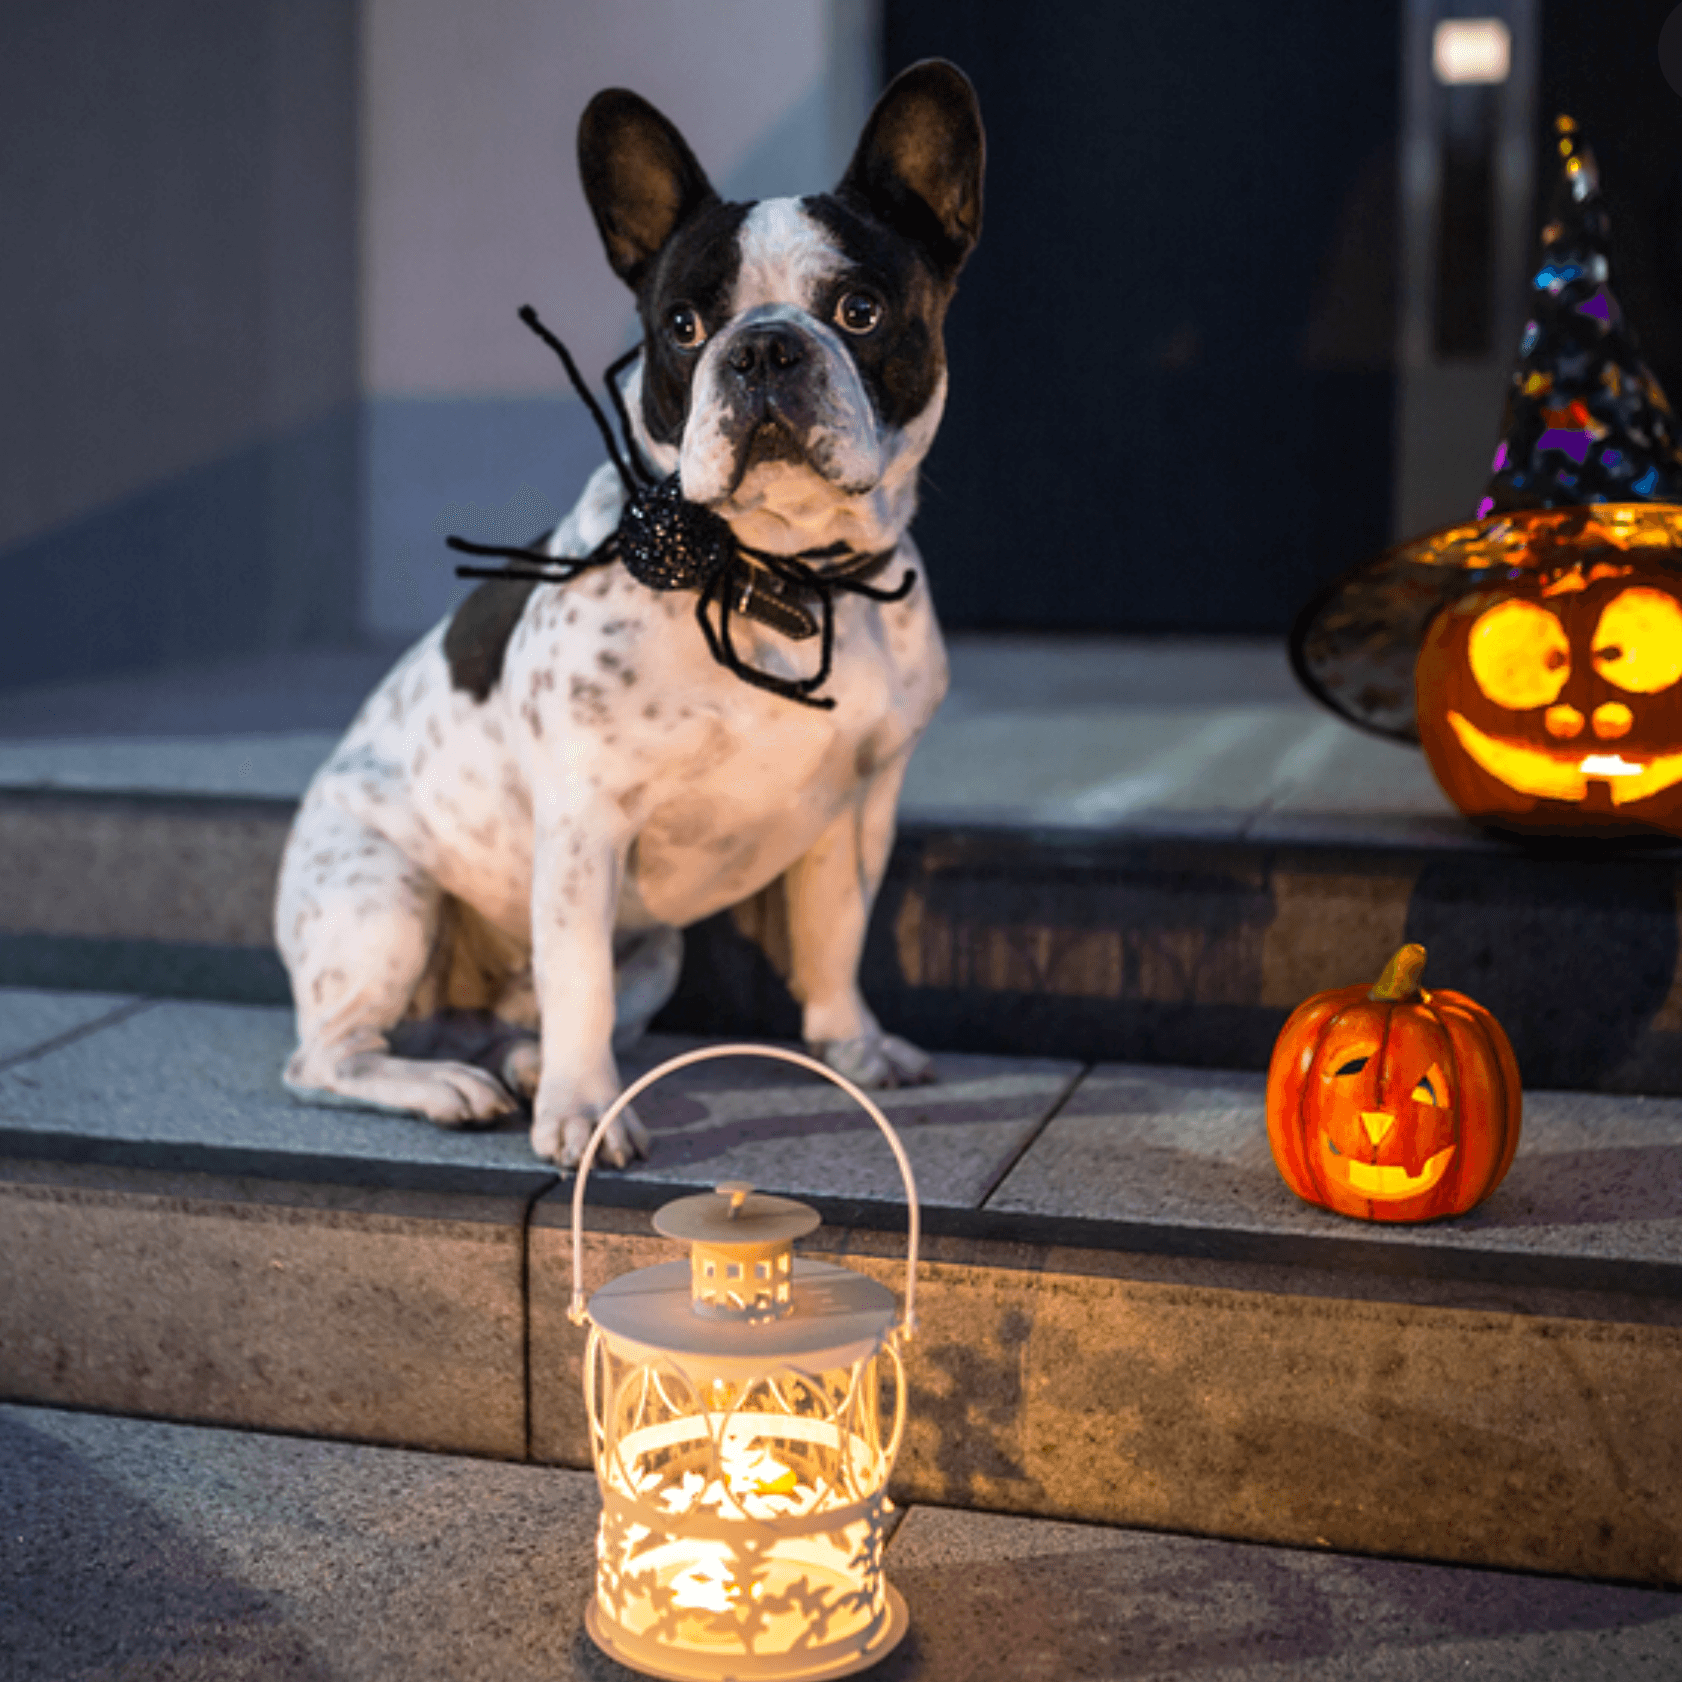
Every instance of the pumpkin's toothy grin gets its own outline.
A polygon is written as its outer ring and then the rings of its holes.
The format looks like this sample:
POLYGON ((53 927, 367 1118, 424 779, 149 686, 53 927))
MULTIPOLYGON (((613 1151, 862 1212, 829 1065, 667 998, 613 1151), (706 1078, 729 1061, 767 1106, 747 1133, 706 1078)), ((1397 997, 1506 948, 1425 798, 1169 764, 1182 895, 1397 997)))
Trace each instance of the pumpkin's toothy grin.
POLYGON ((1479 766, 1515 792, 1529 796, 1582 803, 1590 779, 1607 781, 1614 806, 1646 799, 1682 781, 1682 753, 1659 755, 1645 761, 1630 760, 1617 753, 1595 753, 1566 757, 1524 744, 1487 735, 1457 711, 1449 710, 1446 719, 1466 753, 1479 766))
POLYGON ((1366 1163, 1338 1152, 1328 1136, 1322 1135, 1320 1143, 1321 1168, 1331 1177, 1346 1184, 1359 1195, 1375 1201, 1397 1201, 1427 1193, 1440 1182, 1456 1149, 1451 1143, 1427 1159, 1419 1173, 1410 1175, 1404 1166, 1366 1163))

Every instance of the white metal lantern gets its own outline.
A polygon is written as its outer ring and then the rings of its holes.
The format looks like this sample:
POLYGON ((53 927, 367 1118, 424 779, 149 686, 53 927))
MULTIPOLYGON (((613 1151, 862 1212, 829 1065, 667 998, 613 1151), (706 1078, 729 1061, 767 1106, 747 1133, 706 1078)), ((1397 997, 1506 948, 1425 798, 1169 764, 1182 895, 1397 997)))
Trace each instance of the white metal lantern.
POLYGON ((666 1062, 631 1085, 600 1120, 580 1163, 573 1194, 573 1321, 591 1323, 583 1378, 602 1502, 596 1592, 585 1614, 588 1633, 609 1657, 646 1673, 685 1682, 762 1682, 839 1677, 877 1663, 907 1629, 907 1610, 882 1569, 888 1479, 902 1434, 906 1399, 900 1347, 913 1333, 919 1214, 914 1177, 903 1147, 882 1111, 857 1086, 810 1057, 773 1047, 729 1045, 696 1050, 666 1062), (581 1287, 583 1189, 599 1143, 619 1112, 653 1082, 691 1063, 741 1054, 774 1058, 812 1070, 848 1092, 884 1131, 902 1171, 910 1214, 904 1317, 887 1288, 848 1269, 792 1255, 793 1240, 820 1224, 815 1209, 735 1182, 665 1205, 653 1219, 658 1232, 691 1244, 690 1259, 639 1270, 606 1284, 585 1303, 581 1287))

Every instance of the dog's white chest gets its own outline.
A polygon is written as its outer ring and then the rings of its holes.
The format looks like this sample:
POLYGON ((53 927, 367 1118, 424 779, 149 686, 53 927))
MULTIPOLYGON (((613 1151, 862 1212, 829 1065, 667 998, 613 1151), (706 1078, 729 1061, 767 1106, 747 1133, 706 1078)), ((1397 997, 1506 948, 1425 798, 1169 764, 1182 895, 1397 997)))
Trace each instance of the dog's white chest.
MULTIPOLYGON (((691 595, 657 596, 617 571, 547 592, 533 602, 510 646, 500 701, 522 776, 534 792, 534 846, 544 846, 544 790, 563 807, 585 806, 627 834, 625 917, 686 925, 755 892, 797 860, 860 792, 872 772, 908 751, 938 704, 945 685, 945 658, 923 584, 910 602, 882 607, 854 600, 838 602, 834 671, 824 690, 836 704, 822 711, 755 688, 714 660, 695 621, 691 595)), ((755 664, 779 663, 785 676, 813 669, 816 647, 769 638, 744 625, 737 631, 743 655, 755 664)))

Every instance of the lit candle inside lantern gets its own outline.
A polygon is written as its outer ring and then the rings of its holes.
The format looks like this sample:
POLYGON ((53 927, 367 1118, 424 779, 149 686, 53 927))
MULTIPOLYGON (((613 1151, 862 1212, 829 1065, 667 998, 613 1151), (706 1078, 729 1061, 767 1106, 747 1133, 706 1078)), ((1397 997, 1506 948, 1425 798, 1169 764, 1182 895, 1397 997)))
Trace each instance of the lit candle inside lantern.
POLYGON ((603 1504, 596 1594, 585 1614, 589 1634, 609 1656, 652 1675, 700 1682, 750 1674, 767 1682, 816 1682, 873 1665, 897 1643, 907 1624, 904 1603, 882 1577, 888 1477, 903 1429, 906 1391, 898 1347, 913 1327, 918 1215, 910 1164, 885 1117, 859 1089, 808 1057, 771 1048, 720 1046, 675 1059, 631 1086, 598 1125, 573 1188, 574 1320, 591 1324, 584 1385, 603 1504), (618 1110, 656 1079, 689 1062, 745 1053, 801 1064, 844 1088, 866 1108, 890 1140, 906 1182, 910 1221, 905 1313, 897 1322, 892 1293, 847 1269, 792 1256, 793 1240, 820 1224, 815 1210, 735 1181, 667 1205, 654 1216, 657 1231, 690 1244, 691 1257, 613 1280, 585 1304, 581 1292, 583 1187, 596 1147, 618 1110))

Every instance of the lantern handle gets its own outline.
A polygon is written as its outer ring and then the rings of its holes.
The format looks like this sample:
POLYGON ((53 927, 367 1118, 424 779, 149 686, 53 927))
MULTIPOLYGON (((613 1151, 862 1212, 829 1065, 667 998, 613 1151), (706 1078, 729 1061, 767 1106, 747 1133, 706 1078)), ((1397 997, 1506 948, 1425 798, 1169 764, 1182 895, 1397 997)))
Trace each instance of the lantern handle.
POLYGON ((587 1317, 582 1283, 583 1265, 582 1215, 584 1186, 602 1138, 624 1109, 641 1093, 656 1082, 686 1066, 727 1056, 754 1056, 791 1063, 824 1077, 852 1097, 878 1125, 893 1151, 900 1170, 908 1201, 908 1247, 904 1310, 896 1334, 908 1341, 916 1330, 915 1303, 916 1274, 920 1229, 920 1216, 914 1173, 900 1138, 878 1105, 855 1083, 810 1055, 771 1045, 734 1043, 699 1048, 673 1057, 638 1078, 617 1097, 598 1122, 577 1167, 572 1198, 572 1264, 573 1286, 568 1318, 581 1326, 587 1317))

